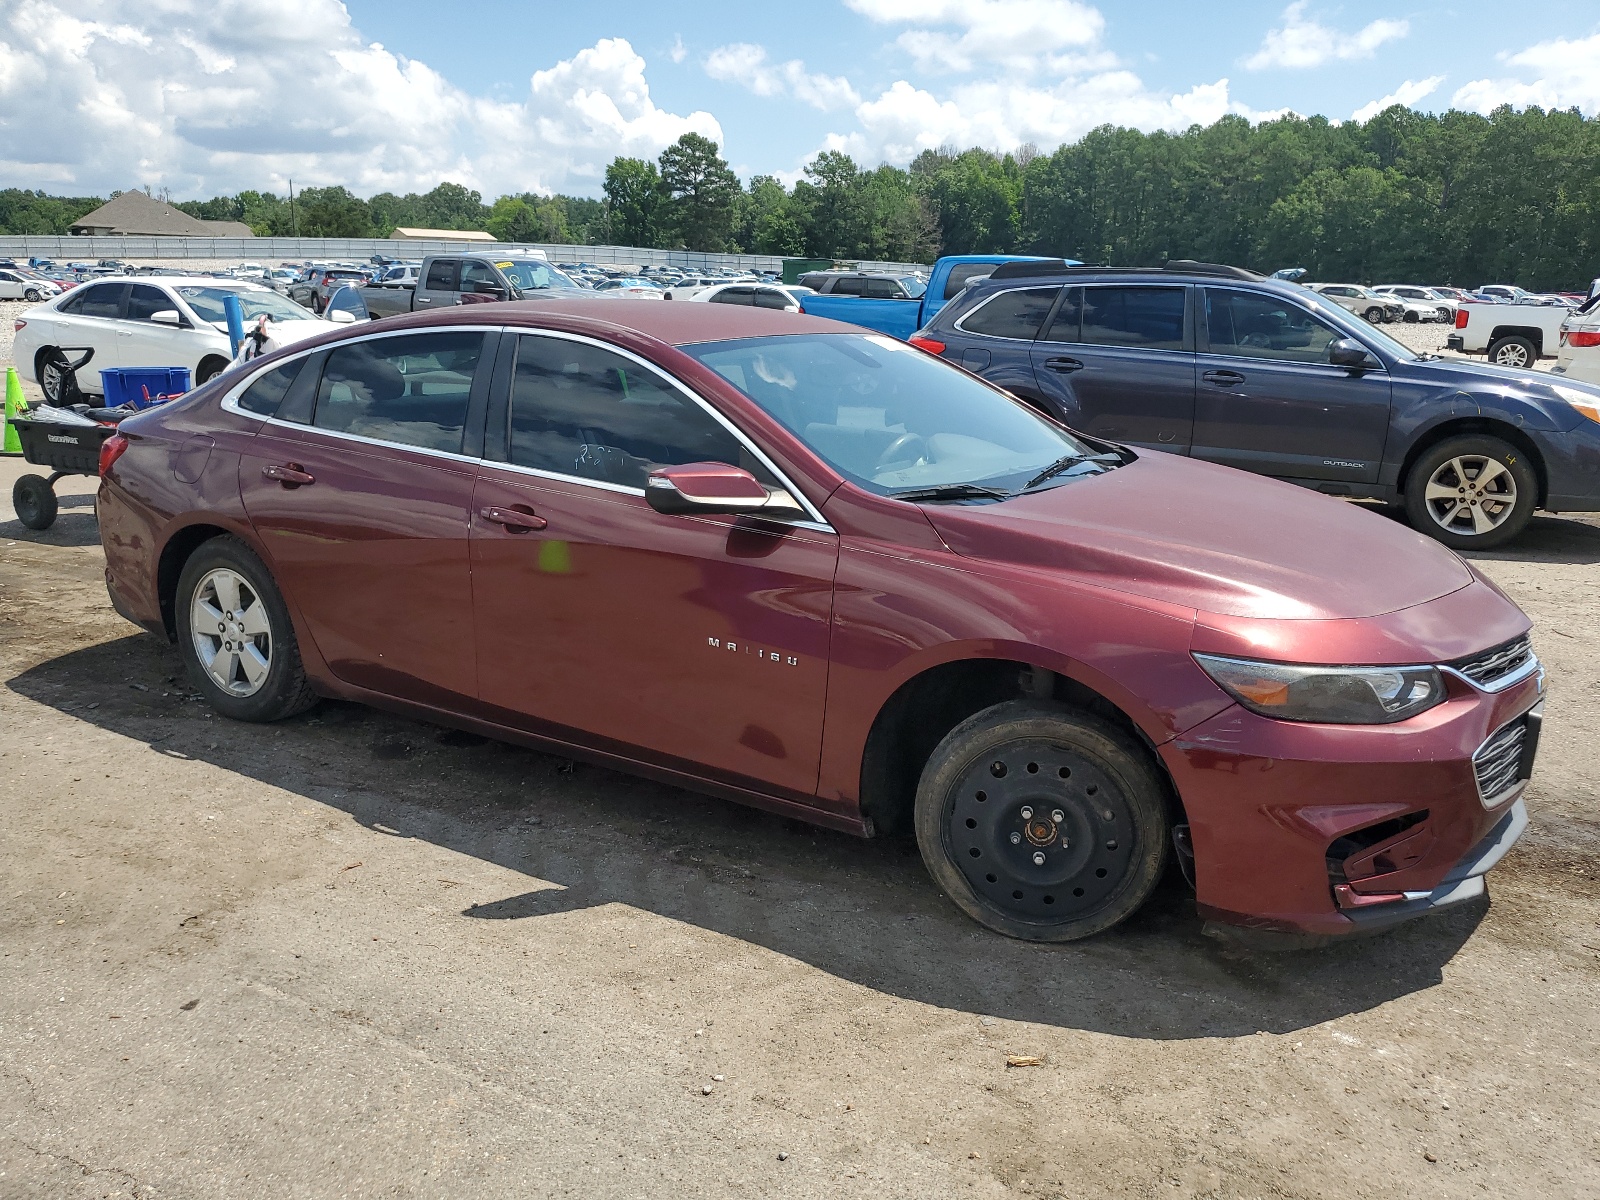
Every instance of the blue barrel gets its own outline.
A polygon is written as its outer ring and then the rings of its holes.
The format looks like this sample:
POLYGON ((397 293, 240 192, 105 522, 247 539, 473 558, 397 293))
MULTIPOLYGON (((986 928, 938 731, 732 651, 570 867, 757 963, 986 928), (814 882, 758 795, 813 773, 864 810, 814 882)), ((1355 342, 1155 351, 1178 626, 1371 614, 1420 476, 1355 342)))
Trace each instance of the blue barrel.
POLYGON ((107 368, 100 371, 106 406, 114 408, 127 403, 136 408, 143 408, 153 404, 158 396, 182 394, 191 389, 191 372, 187 367, 157 368, 107 368))

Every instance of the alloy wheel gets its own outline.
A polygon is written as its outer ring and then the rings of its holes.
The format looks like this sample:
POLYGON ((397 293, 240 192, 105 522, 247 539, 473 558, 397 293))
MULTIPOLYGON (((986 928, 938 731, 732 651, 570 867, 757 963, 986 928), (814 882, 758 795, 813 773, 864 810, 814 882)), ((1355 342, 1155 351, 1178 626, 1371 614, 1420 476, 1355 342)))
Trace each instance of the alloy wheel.
POLYGON ((214 684, 232 695, 244 698, 253 695, 265 684, 272 666, 273 636, 269 615, 261 597, 244 576, 226 567, 207 572, 193 592, 190 614, 192 643, 200 663, 214 684))
POLYGON ((1517 482, 1504 464, 1486 455, 1463 454, 1451 458, 1440 464, 1426 485, 1424 496, 1429 515, 1443 530, 1462 536, 1482 536, 1499 528, 1513 514, 1518 498, 1517 482))
POLYGON ((1522 368, 1530 366, 1529 355, 1524 346, 1516 342, 1508 342, 1496 351, 1493 361, 1500 365, 1522 368))
POLYGON ((1116 891, 1135 860, 1134 813, 1116 785, 1090 758, 1060 745, 1033 740, 1009 744, 973 763, 960 781, 945 825, 949 854, 976 893, 1007 914, 1033 921, 1064 921, 1092 911, 1116 891))

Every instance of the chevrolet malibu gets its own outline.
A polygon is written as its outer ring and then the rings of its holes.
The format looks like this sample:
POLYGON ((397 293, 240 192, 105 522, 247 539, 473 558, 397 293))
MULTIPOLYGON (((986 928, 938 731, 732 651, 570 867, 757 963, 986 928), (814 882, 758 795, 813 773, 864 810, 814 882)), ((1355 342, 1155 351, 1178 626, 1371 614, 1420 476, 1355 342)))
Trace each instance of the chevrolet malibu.
POLYGON ((1524 615, 1485 577, 1435 541, 1347 503, 1201 461, 1141 451, 1074 433, 985 382, 904 343, 819 318, 758 308, 578 298, 495 305, 403 317, 290 346, 124 423, 103 449, 99 511, 110 595, 122 615, 176 644, 198 686, 221 713, 243 721, 278 721, 328 696, 368 703, 656 778, 863 836, 913 831, 931 876, 959 908, 992 930, 1037 941, 1067 941, 1108 930, 1139 908, 1175 857, 1206 920, 1263 930, 1330 936, 1381 927, 1483 894, 1485 874, 1522 833, 1544 683, 1524 615))

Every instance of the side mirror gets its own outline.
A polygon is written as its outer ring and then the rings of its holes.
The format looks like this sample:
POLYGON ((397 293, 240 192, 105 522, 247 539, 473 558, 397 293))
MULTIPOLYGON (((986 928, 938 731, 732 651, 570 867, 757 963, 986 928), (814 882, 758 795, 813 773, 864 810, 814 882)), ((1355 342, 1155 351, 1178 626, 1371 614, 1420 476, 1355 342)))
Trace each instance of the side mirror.
POLYGON ((1333 365, 1356 369, 1375 369, 1380 365, 1361 343, 1352 338, 1335 340, 1329 347, 1329 362, 1333 365))
POLYGON ((178 311, 169 309, 156 311, 150 315, 151 322, 176 327, 182 327, 182 318, 178 311))
POLYGON ((327 317, 331 322, 339 324, 345 324, 356 323, 357 318, 355 314, 345 309, 335 309, 327 313, 327 317))
POLYGON ((765 487, 750 471, 722 463, 703 462, 658 468, 647 476, 645 492, 647 501, 654 511, 670 515, 695 514, 730 514, 761 515, 781 519, 792 519, 804 513, 793 497, 781 489, 765 487))

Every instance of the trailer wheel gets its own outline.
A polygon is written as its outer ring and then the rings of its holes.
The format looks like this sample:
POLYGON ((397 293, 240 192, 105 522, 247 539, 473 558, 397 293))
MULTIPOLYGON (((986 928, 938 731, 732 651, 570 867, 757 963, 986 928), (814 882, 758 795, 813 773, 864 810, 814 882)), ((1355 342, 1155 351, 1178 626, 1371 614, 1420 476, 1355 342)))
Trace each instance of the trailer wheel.
POLYGON ((58 513, 58 502, 48 480, 41 476, 29 473, 19 477, 15 482, 12 493, 13 508, 20 522, 29 529, 42 530, 49 528, 56 521, 58 513))

